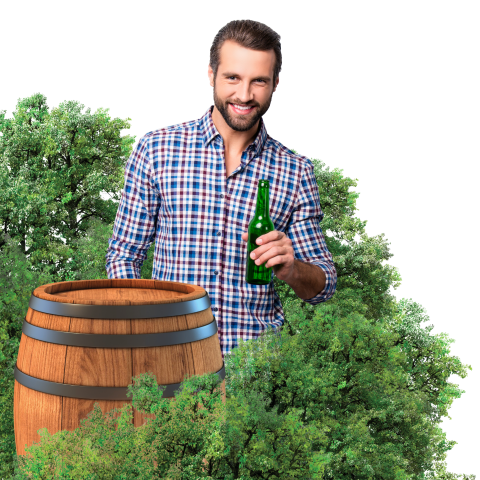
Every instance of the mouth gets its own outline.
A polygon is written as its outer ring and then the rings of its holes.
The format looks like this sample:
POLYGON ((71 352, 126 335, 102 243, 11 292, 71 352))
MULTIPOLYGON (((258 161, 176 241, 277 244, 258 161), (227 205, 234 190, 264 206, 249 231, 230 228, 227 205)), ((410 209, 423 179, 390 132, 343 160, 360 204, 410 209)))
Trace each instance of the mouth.
POLYGON ((232 104, 230 103, 229 105, 234 112, 240 115, 246 115, 252 112, 255 108, 256 107, 242 108, 238 108, 241 107, 245 107, 241 105, 232 104))

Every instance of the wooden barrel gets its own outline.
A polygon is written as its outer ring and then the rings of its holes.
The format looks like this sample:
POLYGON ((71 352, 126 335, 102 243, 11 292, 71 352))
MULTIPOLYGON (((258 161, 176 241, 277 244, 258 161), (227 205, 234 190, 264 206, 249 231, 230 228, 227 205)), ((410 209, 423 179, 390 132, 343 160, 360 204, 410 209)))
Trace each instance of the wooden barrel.
MULTIPOLYGON (((202 287, 182 283, 133 279, 111 279, 62 282, 40 286, 33 291, 24 323, 15 372, 14 405, 14 424, 17 455, 25 455, 25 447, 40 441, 38 429, 47 428, 50 435, 62 430, 75 430, 98 401, 103 413, 131 402, 132 398, 126 396, 128 386, 137 374, 153 371, 159 385, 168 385, 162 396, 173 397, 186 375, 216 372, 222 380, 221 389, 225 393, 224 377, 225 373, 215 319, 212 313, 207 292, 202 287)), ((142 425, 149 416, 135 411, 133 422, 136 427, 142 425)))

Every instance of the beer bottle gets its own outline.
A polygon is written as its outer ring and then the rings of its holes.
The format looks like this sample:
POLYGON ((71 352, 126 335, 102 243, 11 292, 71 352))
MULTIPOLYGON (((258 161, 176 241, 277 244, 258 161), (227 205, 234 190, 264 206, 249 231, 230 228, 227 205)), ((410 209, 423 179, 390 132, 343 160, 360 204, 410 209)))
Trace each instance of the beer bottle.
POLYGON ((247 256, 245 281, 250 284, 263 285, 270 284, 272 268, 266 268, 265 263, 258 265, 254 264, 257 259, 253 260, 250 257, 251 252, 258 248, 256 242, 257 238, 275 229, 274 225, 269 215, 269 181, 261 179, 258 183, 256 209, 253 217, 248 227, 247 256))

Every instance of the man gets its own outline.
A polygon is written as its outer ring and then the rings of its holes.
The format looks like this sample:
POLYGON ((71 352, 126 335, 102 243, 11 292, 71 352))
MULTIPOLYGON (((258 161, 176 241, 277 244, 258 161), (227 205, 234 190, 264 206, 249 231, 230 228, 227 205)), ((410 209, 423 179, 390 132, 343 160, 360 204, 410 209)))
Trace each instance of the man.
POLYGON ((305 157, 295 154, 267 134, 263 119, 279 82, 281 64, 280 37, 266 25, 248 20, 230 22, 218 32, 211 47, 208 73, 214 92, 214 104, 200 119, 156 130, 142 137, 126 164, 125 183, 106 257, 108 278, 140 278, 140 269, 149 247, 156 237, 152 278, 199 285, 208 292, 215 317, 223 356, 238 345, 238 338, 253 339, 269 327, 280 327, 285 322, 282 306, 271 281, 268 285, 253 285, 245 283, 247 228, 255 210, 258 179, 267 179, 270 183, 270 216, 276 229, 260 237, 255 252, 255 262, 272 268, 274 274, 289 285, 300 298, 313 305, 333 297, 336 286, 336 271, 319 223, 323 217, 312 162, 305 157))

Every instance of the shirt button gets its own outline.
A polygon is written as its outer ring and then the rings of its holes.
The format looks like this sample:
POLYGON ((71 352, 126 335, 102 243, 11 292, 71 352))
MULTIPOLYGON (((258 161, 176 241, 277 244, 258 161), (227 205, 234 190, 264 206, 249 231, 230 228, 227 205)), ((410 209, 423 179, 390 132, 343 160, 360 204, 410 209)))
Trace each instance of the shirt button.
POLYGON ((222 198, 224 198, 224 195, 222 194, 219 196, 222 198))
POLYGON ((219 308, 215 307, 213 309, 215 312, 219 310, 217 309, 219 308))
POLYGON ((219 272, 216 270, 214 272, 215 275, 218 275, 219 272))
POLYGON ((221 236, 221 232, 219 230, 217 233, 217 236, 221 236))

